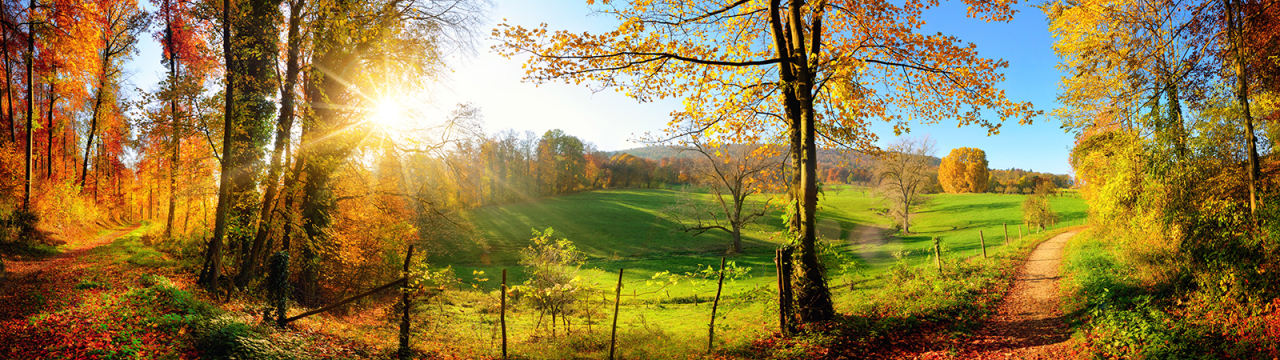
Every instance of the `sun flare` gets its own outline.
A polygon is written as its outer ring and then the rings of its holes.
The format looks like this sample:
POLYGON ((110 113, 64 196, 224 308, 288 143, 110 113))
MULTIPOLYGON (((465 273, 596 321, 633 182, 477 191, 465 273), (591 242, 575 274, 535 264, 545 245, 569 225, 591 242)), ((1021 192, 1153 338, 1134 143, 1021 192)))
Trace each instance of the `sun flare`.
POLYGON ((396 128, 404 125, 407 121, 406 110, 402 104, 395 99, 383 99, 378 101, 368 121, 373 123, 382 128, 396 128))

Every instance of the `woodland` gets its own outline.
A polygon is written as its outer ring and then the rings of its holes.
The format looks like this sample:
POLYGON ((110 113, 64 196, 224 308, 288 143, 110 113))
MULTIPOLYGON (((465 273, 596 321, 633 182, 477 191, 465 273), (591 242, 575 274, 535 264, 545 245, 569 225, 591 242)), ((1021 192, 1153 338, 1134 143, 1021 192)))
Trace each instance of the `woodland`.
POLYGON ((979 56, 978 46, 947 34, 923 34, 921 13, 938 7, 937 1, 826 0, 640 1, 585 0, 597 15, 616 22, 617 29, 595 33, 504 23, 485 29, 492 2, 480 0, 4 0, 0 10, 0 358, 76 359, 85 358, 762 358, 1001 358, 1009 353, 1056 358, 1274 358, 1280 354, 1280 158, 1280 11, 1271 0, 1051 0, 1036 2, 962 0, 969 17, 994 23, 1045 15, 1062 76, 1055 109, 1035 106, 1001 90, 1007 61, 979 56), (415 107, 450 70, 449 57, 487 50, 523 62, 526 83, 573 83, 595 91, 616 90, 638 101, 683 100, 664 127, 637 139, 644 147, 610 152, 559 128, 543 132, 484 129, 483 109, 464 102, 436 120, 415 107), (975 127, 997 137, 1004 126, 1058 125, 1075 136, 1068 174, 992 168, 982 148, 941 149, 911 130, 938 124, 975 127), (1013 321, 1029 270, 1051 243, 1056 250, 1044 320, 1013 321), (164 76, 154 88, 130 88, 131 63, 162 65, 164 76), (139 43, 149 38, 160 44, 159 58, 140 59, 139 43))

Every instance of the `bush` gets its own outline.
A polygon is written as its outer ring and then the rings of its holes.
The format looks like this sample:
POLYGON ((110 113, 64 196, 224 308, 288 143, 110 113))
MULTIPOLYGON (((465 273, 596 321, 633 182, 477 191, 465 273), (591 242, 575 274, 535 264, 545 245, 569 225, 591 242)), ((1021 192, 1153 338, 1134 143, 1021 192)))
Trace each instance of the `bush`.
POLYGON ((533 245, 521 251, 521 264, 525 266, 528 279, 525 283, 526 290, 523 298, 544 314, 550 314, 554 317, 569 312, 568 307, 576 301, 577 297, 585 292, 578 272, 585 259, 585 254, 577 250, 573 243, 566 239, 552 240, 553 229, 549 228, 545 232, 533 231, 533 245))
POLYGON ((1087 338, 1098 354, 1110 358, 1182 359, 1205 358, 1213 358, 1202 353, 1201 341, 1205 340, 1205 336, 1173 316, 1164 312, 1151 303, 1151 297, 1145 295, 1136 299, 1132 307, 1121 309, 1094 308, 1090 313, 1092 320, 1087 338))
POLYGON ((97 228, 95 223, 102 220, 104 214, 101 208, 89 197, 81 196, 79 187, 71 183, 62 183, 58 184, 40 184, 39 196, 32 199, 32 209, 34 213, 38 213, 45 229, 62 233, 83 231, 87 229, 97 228))
POLYGON ((1052 210, 1048 199, 1048 195, 1037 193, 1026 197, 1023 204, 1022 209, 1024 221, 1028 226, 1039 227, 1042 231, 1046 227, 1059 221, 1059 215, 1052 210))
POLYGON ((234 318, 224 315, 212 319, 198 330, 197 337, 197 347, 202 350, 206 359, 287 359, 292 358, 289 353, 282 350, 248 325, 234 318))

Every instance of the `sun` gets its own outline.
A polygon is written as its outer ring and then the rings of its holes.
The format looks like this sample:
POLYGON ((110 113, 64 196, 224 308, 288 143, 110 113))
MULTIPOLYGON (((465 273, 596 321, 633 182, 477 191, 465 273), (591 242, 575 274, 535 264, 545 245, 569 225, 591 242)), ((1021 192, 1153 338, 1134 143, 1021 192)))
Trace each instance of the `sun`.
POLYGON ((368 121, 375 124, 384 129, 401 127, 406 123, 407 119, 405 107, 396 99, 388 98, 379 100, 375 105, 368 121))

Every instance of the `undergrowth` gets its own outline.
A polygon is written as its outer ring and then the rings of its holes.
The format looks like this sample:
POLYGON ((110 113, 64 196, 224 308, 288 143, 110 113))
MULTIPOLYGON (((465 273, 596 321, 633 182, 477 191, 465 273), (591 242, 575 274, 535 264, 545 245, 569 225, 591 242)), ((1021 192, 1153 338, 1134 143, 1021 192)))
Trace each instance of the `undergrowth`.
POLYGON ((1134 274, 1165 272, 1170 270, 1141 269, 1154 264, 1125 260, 1120 243, 1096 232, 1079 235, 1069 243, 1064 261, 1064 311, 1072 321, 1076 337, 1081 339, 1088 353, 1099 358, 1167 359, 1274 358, 1280 336, 1280 301, 1259 300, 1257 304, 1242 303, 1230 294, 1229 273, 1219 273, 1201 278, 1218 278, 1218 283, 1197 279, 1198 283, 1212 285, 1195 287, 1192 291, 1180 291, 1178 282, 1145 281, 1134 274))
POLYGON ((1012 241, 1009 247, 991 251, 991 258, 985 259, 980 255, 966 259, 944 258, 940 272, 932 260, 917 265, 904 260, 902 256, 889 270, 878 277, 885 284, 875 292, 864 292, 864 297, 849 299, 853 304, 850 311, 838 315, 835 321, 803 329, 799 335, 788 338, 776 336, 758 339, 747 347, 726 350, 726 354, 734 357, 780 359, 837 359, 887 356, 891 353, 940 350, 957 351, 958 340, 976 330, 979 324, 992 313, 1012 284, 1016 270, 1039 243, 1068 230, 1059 229, 1012 241))

